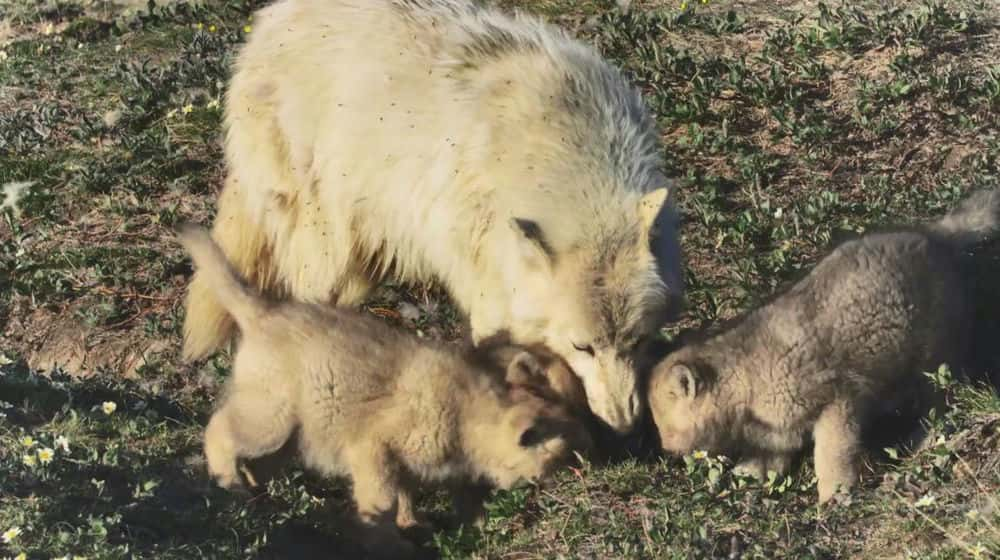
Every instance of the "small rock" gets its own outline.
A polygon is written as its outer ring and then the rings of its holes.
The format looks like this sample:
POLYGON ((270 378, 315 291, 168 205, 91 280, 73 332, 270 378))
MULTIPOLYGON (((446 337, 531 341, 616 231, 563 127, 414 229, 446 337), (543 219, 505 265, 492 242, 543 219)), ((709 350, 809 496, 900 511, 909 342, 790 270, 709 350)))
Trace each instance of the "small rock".
POLYGON ((104 123, 107 128, 113 128, 120 120, 122 116, 122 111, 116 109, 105 113, 102 118, 104 123))
POLYGON ((421 317, 421 310, 416 306, 407 302, 400 302, 397 307, 397 310, 402 318, 408 321, 415 322, 421 317))

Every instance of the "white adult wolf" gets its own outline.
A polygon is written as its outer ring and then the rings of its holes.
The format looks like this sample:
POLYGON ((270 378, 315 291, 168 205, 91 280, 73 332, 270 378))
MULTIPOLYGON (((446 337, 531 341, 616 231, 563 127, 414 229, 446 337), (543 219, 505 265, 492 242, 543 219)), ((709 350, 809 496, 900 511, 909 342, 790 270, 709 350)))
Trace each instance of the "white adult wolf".
MULTIPOLYGON (((385 277, 411 282, 439 281, 468 316, 475 341, 504 330, 519 344, 545 344, 564 357, 583 382, 593 411, 619 432, 630 429, 641 411, 633 355, 634 346, 662 323, 683 295, 673 190, 662 172, 661 147, 655 125, 638 92, 594 51, 532 16, 510 16, 467 0, 281 0, 257 13, 254 30, 238 58, 227 95, 225 114, 228 173, 212 234, 239 271, 266 294, 312 302, 357 304, 385 277)), ((231 320, 196 272, 189 289, 184 351, 188 360, 204 357, 233 334, 231 320)))

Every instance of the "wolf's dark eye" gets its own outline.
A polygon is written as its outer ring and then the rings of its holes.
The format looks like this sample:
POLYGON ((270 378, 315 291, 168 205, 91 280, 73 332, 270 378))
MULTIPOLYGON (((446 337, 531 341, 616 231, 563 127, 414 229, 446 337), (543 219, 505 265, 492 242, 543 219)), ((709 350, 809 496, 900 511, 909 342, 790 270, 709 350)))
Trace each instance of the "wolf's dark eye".
POLYGON ((582 345, 574 343, 573 342, 573 346, 577 351, 584 352, 591 356, 595 356, 595 352, 593 346, 589 345, 582 345))

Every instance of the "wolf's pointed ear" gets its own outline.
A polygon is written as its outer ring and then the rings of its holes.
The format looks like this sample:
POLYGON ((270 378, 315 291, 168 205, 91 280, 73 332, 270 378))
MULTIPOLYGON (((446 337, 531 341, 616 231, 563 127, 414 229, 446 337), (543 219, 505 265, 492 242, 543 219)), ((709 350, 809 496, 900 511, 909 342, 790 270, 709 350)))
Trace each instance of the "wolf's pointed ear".
POLYGON ((514 217, 509 220, 510 226, 518 236, 519 245, 523 256, 530 262, 541 264, 550 264, 554 259, 554 253, 538 223, 529 219, 514 217))
POLYGON ((657 217, 663 205, 667 199, 669 192, 669 187, 661 187, 647 193, 640 198, 639 209, 639 215, 643 231, 651 234, 657 217))
POLYGON ((669 389, 674 395, 691 400, 695 398, 699 393, 701 389, 697 374, 693 368, 683 363, 679 363, 672 366, 668 373, 668 385, 669 389))

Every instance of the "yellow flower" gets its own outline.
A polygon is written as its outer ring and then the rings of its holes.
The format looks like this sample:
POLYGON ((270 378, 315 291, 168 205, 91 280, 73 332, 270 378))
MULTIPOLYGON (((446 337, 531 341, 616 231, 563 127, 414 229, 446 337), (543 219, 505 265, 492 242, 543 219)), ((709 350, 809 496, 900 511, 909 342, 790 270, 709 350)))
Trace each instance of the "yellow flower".
POLYGON ((208 30, 213 33, 217 31, 217 29, 216 25, 213 24, 209 26, 208 30))
POLYGON ((693 458, 698 460, 702 460, 707 458, 708 456, 707 452, 700 450, 699 451, 695 451, 692 455, 693 458))
POLYGON ((204 24, 200 22, 199 22, 195 24, 195 28, 198 30, 202 30, 204 28, 204 24))
POLYGON ((682 11, 687 9, 688 5, 688 3, 687 2, 683 2, 680 4, 680 8, 682 11))
POLYGON ((26 466, 33 467, 37 464, 36 457, 33 455, 25 455, 22 457, 22 461, 26 466))
POLYGON ((243 31, 246 33, 250 33, 252 30, 252 26, 250 25, 246 25, 243 27, 243 31))
POLYGON ((23 551, 16 556, 15 555, 14 560, 27 560, 27 557, 25 553, 23 551))
POLYGON ((187 104, 181 108, 181 112, 184 114, 190 114, 193 110, 193 105, 191 104, 187 104))
POLYGON ((47 24, 43 30, 43 34, 46 35, 50 35, 55 32, 54 31, 54 24, 50 22, 50 23, 47 24))
POLYGON ((216 109, 220 107, 220 103, 218 99, 213 99, 207 103, 206 107, 209 109, 216 109))
POLYGON ((9 529, 2 534, 2 539, 4 543, 8 544, 14 541, 22 532, 20 528, 16 526, 9 529))
POLYGON ((106 415, 110 415, 115 412, 117 408, 117 404, 112 401, 105 401, 102 405, 102 410, 106 415))
POLYGON ((54 451, 50 448, 42 448, 37 451, 39 461, 44 465, 49 463, 53 460, 54 456, 54 451))
POLYGON ((29 448, 33 446, 37 443, 31 436, 26 436, 21 439, 21 443, 24 447, 28 447, 29 448))

